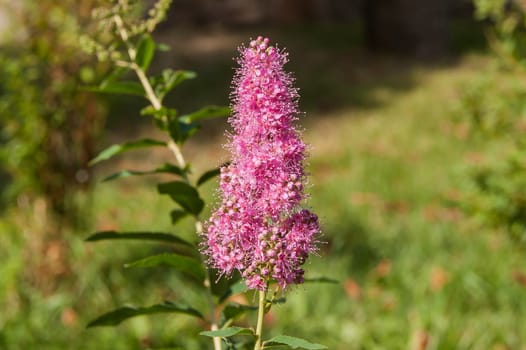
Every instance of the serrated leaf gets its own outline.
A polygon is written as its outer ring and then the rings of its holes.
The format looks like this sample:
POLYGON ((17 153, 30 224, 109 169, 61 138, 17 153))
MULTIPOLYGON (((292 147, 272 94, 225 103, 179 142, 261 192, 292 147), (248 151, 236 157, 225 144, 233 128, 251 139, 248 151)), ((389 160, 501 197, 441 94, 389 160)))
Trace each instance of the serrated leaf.
POLYGON ((188 215, 188 212, 182 210, 176 209, 175 209, 170 212, 170 213, 172 224, 176 225, 175 224, 188 215))
POLYGON ((127 240, 148 240, 165 242, 170 243, 175 243, 184 245, 190 247, 194 248, 196 246, 179 237, 172 234, 167 233, 155 232, 122 232, 122 233, 114 231, 101 231, 93 234, 84 240, 86 241, 93 242, 97 241, 106 240, 122 239, 127 240))
POLYGON ((110 175, 104 178, 102 181, 103 182, 124 178, 132 176, 139 176, 155 174, 164 173, 169 173, 181 176, 184 176, 185 171, 179 167, 169 163, 165 163, 165 164, 153 170, 148 171, 144 171, 124 170, 110 175))
POLYGON ((212 331, 206 331, 200 332, 200 335, 211 337, 218 337, 227 338, 236 335, 249 335, 254 336, 254 334, 252 330, 248 328, 237 327, 233 326, 234 327, 230 327, 218 330, 212 331))
POLYGON ((115 144, 105 149, 97 155, 94 159, 89 162, 89 165, 93 165, 101 161, 109 159, 116 155, 120 154, 127 151, 135 149, 142 148, 157 146, 166 146, 166 142, 150 139, 142 139, 140 140, 134 141, 121 144, 115 144))
POLYGON ((202 174, 197 181, 197 186, 199 186, 205 183, 209 180, 219 175, 222 167, 226 166, 228 164, 224 164, 220 166, 220 167, 209 170, 202 174))
POLYGON ((137 267, 149 268, 164 265, 172 267, 180 271, 188 274, 200 281, 204 280, 206 272, 201 262, 191 258, 174 254, 166 253, 151 256, 129 263, 125 265, 126 268, 137 267))
POLYGON ((140 96, 145 97, 145 92, 141 84, 137 82, 131 81, 121 81, 105 80, 97 87, 90 88, 91 91, 106 93, 124 94, 140 96))
POLYGON ((282 344, 287 345, 294 349, 300 348, 303 349, 314 350, 323 349, 327 349, 327 347, 323 345, 309 342, 309 341, 299 338, 283 335, 279 335, 264 342, 264 346, 274 344, 282 344))
POLYGON ((158 185, 158 192, 161 194, 167 194, 177 203, 184 209, 195 216, 199 214, 202 210, 204 206, 204 202, 199 196, 197 190, 193 187, 184 182, 180 181, 174 181, 172 182, 162 183, 158 185))
POLYGON ((326 277, 317 277, 315 278, 306 278, 304 279, 304 283, 322 283, 339 284, 340 282, 338 280, 326 277))
POLYGON ((143 71, 147 71, 153 58, 155 49, 155 43, 149 34, 144 34, 141 39, 138 45, 135 62, 138 66, 142 68, 143 71))
POLYGON ((194 112, 180 117, 180 121, 187 124, 202 120, 215 118, 229 116, 232 110, 228 107, 222 106, 206 106, 194 112))
POLYGON ((138 307, 128 306, 122 307, 107 313, 90 322, 87 326, 87 328, 99 326, 115 326, 130 318, 138 316, 162 313, 181 313, 197 317, 203 319, 203 315, 197 310, 189 306, 166 301, 162 304, 158 304, 147 307, 138 307))

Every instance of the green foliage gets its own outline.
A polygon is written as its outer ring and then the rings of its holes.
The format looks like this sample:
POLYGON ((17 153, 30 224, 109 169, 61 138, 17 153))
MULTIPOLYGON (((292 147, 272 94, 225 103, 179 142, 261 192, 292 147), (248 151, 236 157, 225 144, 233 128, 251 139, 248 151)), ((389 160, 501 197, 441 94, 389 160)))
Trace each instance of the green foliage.
MULTIPOLYGON (((135 24, 131 17, 131 2, 125 1, 114 2, 114 6, 97 10, 100 28, 106 35, 102 38, 83 38, 84 47, 89 53, 96 54, 100 60, 108 60, 116 67, 111 74, 97 86, 91 86, 89 90, 104 93, 137 95, 146 99, 149 104, 141 110, 140 114, 152 118, 156 126, 170 138, 168 142, 148 139, 113 145, 102 151, 91 161, 92 165, 109 160, 118 155, 135 149, 162 146, 171 151, 175 157, 177 165, 166 163, 152 170, 122 170, 106 177, 103 181, 115 180, 138 175, 151 175, 163 173, 177 176, 180 180, 158 183, 157 188, 159 194, 168 196, 180 207, 171 211, 170 215, 173 224, 179 224, 182 219, 188 216, 194 217, 197 240, 202 232, 202 223, 199 217, 205 206, 205 201, 201 198, 198 188, 221 172, 217 168, 207 171, 200 175, 195 183, 190 179, 191 165, 184 159, 181 149, 186 140, 198 130, 200 121, 230 115, 229 107, 209 106, 179 117, 176 110, 163 105, 163 98, 182 82, 195 77, 195 73, 189 71, 165 69, 159 76, 148 77, 147 72, 154 58, 156 45, 150 34, 157 23, 155 19, 163 18, 157 12, 166 11, 165 5, 170 2, 160 0, 154 6, 154 11, 149 13, 149 19, 135 24), (121 80, 126 71, 134 75, 138 81, 121 80)), ((174 235, 153 231, 120 233, 113 231, 102 231, 89 236, 85 241, 118 240, 150 240, 176 244, 169 251, 147 256, 129 263, 124 267, 157 268, 168 266, 188 286, 196 286, 206 296, 209 312, 206 317, 195 308, 180 304, 167 303, 146 307, 122 307, 101 316, 89 323, 87 327, 100 326, 115 326, 128 319, 147 314, 173 312, 190 314, 204 319, 213 331, 204 334, 213 337, 214 349, 222 349, 220 337, 227 338, 233 335, 247 334, 245 329, 237 327, 226 328, 216 331, 218 322, 222 321, 225 327, 252 308, 242 306, 234 307, 232 303, 227 306, 221 307, 222 299, 214 300, 214 296, 229 295, 247 290, 234 287, 238 278, 228 279, 222 278, 207 268, 198 252, 198 247, 174 235), (216 319, 216 311, 219 307, 221 320, 216 319)), ((236 343, 229 338, 226 342, 229 349, 236 343)))
POLYGON ((495 160, 491 164, 472 171, 472 177, 475 187, 474 193, 468 198, 469 204, 468 208, 472 211, 485 222, 497 228, 503 229, 510 233, 513 238, 522 245, 526 245, 526 194, 524 191, 526 184, 526 150, 523 146, 520 150, 504 159, 495 160))
POLYGON ((196 189, 192 186, 184 182, 180 181, 174 181, 167 183, 162 183, 158 185, 158 190, 160 194, 167 194, 186 211, 194 216, 198 216, 204 207, 204 201, 200 198, 198 193, 196 189))
POLYGON ((198 311, 186 305, 166 301, 163 303, 154 305, 147 307, 134 307, 130 306, 122 307, 102 315, 88 324, 87 327, 106 326, 115 326, 128 319, 139 316, 163 313, 180 313, 189 315, 203 319, 203 315, 198 311))
POLYGON ((164 242, 172 243, 181 244, 191 247, 194 245, 172 234, 167 233, 153 232, 126 232, 126 233, 111 231, 101 231, 103 232, 98 232, 91 235, 84 240, 91 242, 106 240, 124 239, 127 240, 148 240, 164 242))
POLYGON ((0 157, 1 169, 8 174, 11 186, 2 189, 2 198, 12 204, 21 196, 31 203, 38 197, 44 197, 56 220, 74 222, 78 217, 72 196, 75 191, 88 185, 91 178, 86 164, 93 155, 96 141, 103 122, 101 106, 90 93, 77 88, 84 79, 94 79, 98 73, 89 60, 79 52, 78 42, 81 32, 88 32, 85 23, 85 13, 93 4, 92 0, 72 1, 54 1, 37 2, 24 0, 12 4, 4 3, 3 10, 13 14, 9 19, 11 36, 3 45, 0 55, 0 74, 2 78, 0 85, 0 126, 2 130, 0 137, 0 157))
POLYGON ((522 69, 526 68, 526 32, 524 31, 526 23, 524 13, 526 8, 524 3, 520 1, 492 0, 474 0, 476 12, 476 18, 480 20, 488 20, 492 23, 489 35, 490 45, 501 60, 501 64, 518 69, 522 69))
POLYGON ((207 171, 201 175, 197 181, 197 186, 200 186, 207 182, 208 180, 212 179, 220 174, 220 166, 219 168, 215 168, 207 171))
MULTIPOLYGON (((341 284, 309 284, 291 291, 287 303, 276 305, 267 316, 269 326, 268 339, 279 334, 290 334, 326 345, 333 350, 405 349, 422 341, 428 341, 428 348, 465 350, 480 349, 519 349, 526 344, 526 329, 522 326, 526 309, 525 288, 521 277, 525 273, 524 254, 511 239, 496 233, 487 225, 473 227, 467 217, 449 203, 466 189, 464 167, 472 155, 490 150, 497 156, 509 148, 506 138, 493 140, 476 131, 468 140, 464 135, 465 120, 455 113, 457 124, 451 123, 451 107, 466 89, 466 83, 491 70, 494 59, 479 55, 460 58, 454 65, 437 67, 408 66, 407 61, 381 61, 381 70, 369 56, 354 58, 358 70, 367 69, 374 84, 344 83, 336 75, 324 82, 328 86, 383 102, 356 106, 356 99, 346 96, 347 105, 321 113, 310 113, 305 135, 311 144, 312 206, 323 220, 324 234, 320 255, 309 262, 310 276, 318 276, 329 273, 341 284), (391 86, 406 86, 408 75, 412 86, 398 89, 391 86)), ((128 303, 149 306, 165 299, 184 302, 204 311, 208 308, 199 288, 169 268, 120 270, 120 265, 150 254, 158 254, 180 245, 153 244, 137 239, 86 244, 74 235, 68 235, 74 253, 71 268, 80 272, 75 275, 76 289, 62 278, 60 290, 51 296, 39 294, 31 283, 24 281, 24 264, 35 259, 36 254, 22 261, 33 236, 24 234, 0 220, 0 296, 3 307, 0 317, 0 349, 73 349, 127 350, 132 349, 211 349, 210 338, 198 335, 204 323, 194 317, 174 313, 132 318, 115 327, 97 327, 85 331, 86 321, 128 303), (77 322, 72 325, 62 323, 61 314, 71 308, 78 314, 77 322)), ((127 178, 122 181, 99 185, 91 195, 94 204, 89 222, 92 232, 111 228, 116 230, 174 232, 191 243, 194 239, 191 216, 172 227, 167 213, 174 207, 168 196, 159 196, 152 188, 152 182, 144 178, 127 178)), ((218 159, 216 142, 206 134, 196 146, 200 156, 193 165, 195 179, 218 159)), ((329 57, 334 63, 331 69, 342 72, 348 65, 348 52, 316 51, 301 31, 298 35, 302 43, 318 57, 329 57)), ((255 299, 250 293, 244 300, 235 291, 222 298, 226 288, 218 288, 213 297, 223 299, 224 311, 234 301, 244 304, 255 299)), ((213 198, 214 184, 211 180, 198 189, 206 204, 213 198)), ((315 79, 305 87, 304 74, 297 77, 302 90, 319 91, 319 82, 315 79)), ((139 168, 149 159, 129 157, 126 163, 131 169, 139 168)), ((248 327, 242 316, 253 317, 255 311, 248 311, 229 325, 248 327)), ((299 51, 306 60, 301 64, 305 71, 315 71, 306 52, 299 51)), ((217 72, 195 81, 217 82, 217 72)), ((100 169, 112 174, 118 162, 100 169)), ((187 101, 197 93, 190 89, 178 91, 187 94, 187 101)), ((247 336, 239 336, 236 346, 251 339, 247 336)), ((244 291, 243 282, 228 288, 244 291)), ((313 97, 308 104, 320 103, 313 97)), ((221 315, 219 328, 226 322, 221 315)), ((227 65, 225 75, 232 73, 227 65)), ((147 125, 141 132, 150 132, 147 125)))
MULTIPOLYGON (((91 86, 89 90, 105 93, 137 95, 146 99, 149 104, 140 111, 141 115, 152 118, 155 126, 169 137, 168 142, 146 139, 109 146, 90 162, 94 164, 111 159, 115 156, 134 149, 156 146, 165 146, 174 156, 178 165, 165 164, 152 170, 122 170, 106 177, 104 181, 120 179, 136 175, 151 175, 165 173, 177 176, 179 180, 157 183, 157 192, 162 195, 168 195, 179 207, 170 212, 172 224, 180 224, 182 219, 188 216, 193 217, 195 224, 194 240, 199 241, 204 226, 199 216, 205 208, 205 203, 199 191, 205 183, 220 174, 220 167, 208 170, 198 176, 196 181, 191 180, 192 168, 182 154, 182 146, 200 127, 200 122, 215 118, 228 116, 231 112, 230 108, 212 105, 203 107, 185 115, 178 115, 177 110, 164 105, 163 100, 172 90, 186 80, 196 78, 192 71, 164 69, 159 76, 148 76, 147 72, 154 58, 157 45, 150 34, 156 24, 151 26, 140 24, 150 21, 136 23, 130 18, 132 2, 120 1, 113 6, 97 10, 100 29, 105 35, 99 38, 83 38, 85 50, 96 55, 101 60, 108 60, 115 67, 112 73, 97 86, 91 86), (138 81, 122 80, 126 70, 134 76, 138 81)), ((202 316, 210 330, 200 334, 213 338, 214 350, 223 350, 222 340, 227 349, 261 349, 262 339, 261 327, 264 314, 268 312, 274 304, 283 303, 286 299, 273 297, 269 300, 264 300, 264 294, 260 294, 257 332, 230 324, 254 309, 249 306, 225 302, 228 297, 246 292, 246 285, 238 283, 239 277, 227 279, 206 267, 203 256, 195 260, 198 245, 191 245, 191 254, 173 247, 167 252, 147 256, 125 265, 125 267, 160 268, 166 265, 185 282, 185 286, 199 286, 194 290, 201 292, 207 301, 209 311, 202 316), (241 342, 236 338, 240 335, 253 335, 255 341, 241 342), (224 328, 218 329, 219 323, 224 328)), ((167 308, 157 305, 146 308, 135 308, 125 307, 109 312, 90 322, 88 326, 116 325, 129 318, 146 314, 187 310, 178 306, 167 308)), ((168 241, 179 244, 178 237, 158 232, 119 233, 112 231, 103 231, 88 237, 87 241, 97 241, 109 239, 134 239, 168 241)), ((310 349, 324 348, 296 338, 275 338, 270 342, 310 349)), ((163 4, 168 2, 160 0, 153 8, 166 10, 163 4)))
POLYGON ((165 173, 177 175, 184 177, 187 170, 181 168, 175 165, 168 163, 166 163, 153 170, 147 171, 140 171, 126 170, 120 171, 106 177, 102 181, 104 182, 131 176, 137 176, 157 174, 165 173))
POLYGON ((265 348, 272 347, 273 344, 282 344, 287 345, 293 349, 299 349, 297 348, 312 350, 323 349, 327 349, 327 347, 322 345, 309 342, 303 339, 283 335, 279 335, 265 342, 265 348))
POLYGON ((212 106, 208 106, 190 114, 181 116, 180 119, 183 123, 189 124, 197 121, 227 116, 230 114, 230 108, 226 107, 212 106))
POLYGON ((478 18, 490 18, 494 23, 493 28, 496 35, 492 37, 494 52, 498 55, 501 65, 490 69, 467 85, 459 102, 457 114, 462 122, 466 122, 469 127, 469 137, 476 142, 483 138, 491 145, 485 151, 485 157, 468 168, 467 173, 469 180, 466 192, 460 202, 461 206, 483 224, 488 225, 498 230, 506 231, 518 242, 524 244, 526 240, 526 199, 524 192, 526 181, 526 149, 524 141, 526 134, 526 89, 523 82, 524 76, 524 58, 526 54, 524 27, 525 26, 523 9, 519 3, 507 4, 503 1, 476 0, 478 18))
POLYGON ((162 265, 166 265, 178 270, 195 278, 199 282, 204 283, 206 273, 201 261, 188 257, 170 253, 164 253, 164 254, 149 256, 145 258, 129 263, 125 265, 126 268, 137 267, 141 267, 145 268, 156 267, 162 265))
POLYGON ((213 331, 204 331, 200 333, 201 335, 209 337, 221 337, 226 338, 231 337, 235 335, 250 335, 254 336, 254 334, 252 330, 247 328, 237 327, 226 327, 228 328, 223 328, 219 330, 213 331))
POLYGON ((166 142, 150 139, 142 139, 137 141, 127 142, 126 143, 113 145, 100 152, 95 158, 90 161, 90 165, 93 165, 102 161, 107 160, 117 155, 130 150, 141 148, 157 146, 166 146, 166 142))

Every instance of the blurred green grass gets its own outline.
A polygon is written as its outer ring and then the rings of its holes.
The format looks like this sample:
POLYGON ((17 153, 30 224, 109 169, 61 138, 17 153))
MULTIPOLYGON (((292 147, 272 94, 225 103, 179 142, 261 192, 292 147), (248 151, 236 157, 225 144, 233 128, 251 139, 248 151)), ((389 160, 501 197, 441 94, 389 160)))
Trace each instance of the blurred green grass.
MULTIPOLYGON (((286 304, 277 305, 267 318, 268 334, 285 333, 328 345, 330 349, 422 349, 425 342, 428 349, 520 349, 526 347, 526 330, 521 321, 526 313, 524 252, 504 235, 475 225, 449 202, 463 193, 465 165, 490 147, 484 140, 466 139, 464 125, 453 120, 454 109, 464 85, 493 63, 489 57, 469 55, 431 64, 408 61, 402 58, 370 57, 358 51, 350 51, 315 37, 311 43, 293 43, 291 69, 295 71, 302 94, 301 106, 310 113, 302 122, 311 151, 310 205, 320 216, 324 231, 320 253, 306 264, 307 277, 325 276, 339 280, 339 284, 305 284, 289 291, 286 304), (315 54, 303 57, 298 52, 315 49, 315 54)), ((47 295, 25 281, 24 265, 33 259, 24 252, 33 236, 32 213, 11 213, 14 220, 1 222, 0 251, 3 263, 0 267, 0 349, 117 349, 173 347, 203 349, 208 340, 196 337, 200 325, 185 316, 158 316, 134 319, 115 328, 83 329, 87 322, 105 311, 126 303, 146 305, 165 299, 185 300, 199 307, 206 302, 191 293, 182 293, 180 280, 168 270, 125 270, 121 265, 164 247, 139 243, 83 243, 83 239, 92 231, 106 229, 135 230, 146 229, 171 230, 191 239, 191 222, 173 228, 169 222, 170 200, 156 195, 154 180, 145 178, 98 184, 93 191, 78 199, 90 203, 84 232, 64 232, 72 265, 53 294, 47 295)), ((179 56, 183 65, 195 65, 200 77, 172 99, 189 110, 205 101, 226 104, 232 52, 220 54, 217 66, 179 56)), ((198 171, 221 163, 226 156, 221 147, 225 122, 215 122, 204 128, 202 135, 188 145, 186 150, 198 171)), ((155 134, 147 123, 140 123, 132 104, 111 126, 106 143, 128 137, 155 134)), ((170 155, 139 153, 99 169, 100 178, 119 166, 140 168, 170 155)), ((214 182, 203 188, 208 203, 213 200, 214 182)), ((490 145, 494 150, 505 145, 490 145)))

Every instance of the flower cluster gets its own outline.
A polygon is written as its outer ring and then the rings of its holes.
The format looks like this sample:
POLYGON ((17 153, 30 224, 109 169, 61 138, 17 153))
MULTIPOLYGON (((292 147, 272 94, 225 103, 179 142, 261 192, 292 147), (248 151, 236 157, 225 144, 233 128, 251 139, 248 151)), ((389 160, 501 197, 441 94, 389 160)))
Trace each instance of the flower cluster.
POLYGON ((209 264, 228 276, 235 270, 240 271, 250 289, 265 290, 269 282, 276 281, 281 288, 303 282, 303 271, 301 267, 310 253, 316 250, 316 236, 319 231, 318 217, 308 210, 301 208, 300 203, 305 197, 303 190, 305 182, 304 161, 306 148, 294 126, 298 113, 297 103, 298 95, 290 75, 282 69, 287 60, 287 54, 269 45, 269 39, 259 37, 250 43, 250 47, 240 49, 241 55, 238 61, 240 65, 234 77, 232 97, 233 103, 233 114, 229 120, 234 131, 227 146, 232 155, 231 163, 221 169, 219 192, 222 198, 221 205, 212 215, 205 227, 204 253, 208 256, 209 264))

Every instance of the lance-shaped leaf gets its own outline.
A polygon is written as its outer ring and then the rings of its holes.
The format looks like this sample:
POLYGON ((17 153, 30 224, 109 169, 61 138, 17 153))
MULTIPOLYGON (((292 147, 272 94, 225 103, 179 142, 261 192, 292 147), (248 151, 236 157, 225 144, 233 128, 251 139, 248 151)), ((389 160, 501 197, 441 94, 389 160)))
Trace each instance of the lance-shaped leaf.
POLYGON ((233 327, 224 328, 219 330, 211 331, 206 331, 200 332, 200 335, 211 337, 219 337, 226 338, 231 337, 235 335, 249 335, 254 336, 254 332, 251 329, 247 328, 237 327, 233 326, 233 327))
POLYGON ((178 125, 177 126, 178 136, 176 140, 179 144, 183 144, 187 139, 193 135, 199 130, 201 126, 197 123, 186 123, 182 122, 179 120, 177 120, 178 125))
POLYGON ((128 67, 123 67, 117 66, 119 67, 114 68, 101 83, 102 84, 104 84, 108 82, 112 82, 116 81, 124 75, 129 69, 128 67))
POLYGON ((306 278, 304 279, 304 283, 324 283, 337 284, 341 283, 338 280, 326 277, 317 277, 315 278, 306 278))
POLYGON ((122 307, 107 313, 90 322, 87 326, 89 328, 99 326, 115 326, 130 318, 138 316, 163 313, 181 313, 197 317, 203 319, 203 315, 197 310, 187 305, 165 301, 165 302, 147 307, 138 307, 128 306, 122 307))
POLYGON ((152 139, 141 139, 139 140, 125 143, 121 144, 115 144, 107 148, 98 154, 94 159, 90 161, 89 165, 93 165, 101 161, 109 159, 117 155, 130 150, 141 148, 151 147, 158 146, 166 146, 166 142, 161 141, 152 139))
POLYGON ((151 105, 149 105, 140 110, 140 114, 144 116, 149 115, 153 116, 158 119, 163 117, 165 116, 173 118, 173 117, 177 116, 177 110, 172 108, 162 107, 158 109, 157 109, 151 105))
POLYGON ((170 212, 170 213, 172 224, 176 225, 175 224, 185 217, 188 216, 188 212, 187 212, 183 210, 175 209, 170 212))
POLYGON ((270 345, 277 344, 283 344, 288 346, 294 349, 300 348, 301 349, 315 350, 322 349, 327 349, 327 347, 323 345, 309 342, 309 341, 299 338, 283 335, 279 335, 263 343, 265 347, 270 345))
POLYGON ((219 175, 222 167, 228 166, 229 164, 229 162, 222 164, 220 167, 209 170, 202 174, 197 181, 197 186, 199 186, 203 184, 209 180, 219 175))
POLYGON ((211 280, 215 281, 211 286, 211 291, 214 296, 220 297, 226 294, 232 286, 238 282, 241 278, 241 274, 237 271, 230 276, 226 276, 219 271, 215 269, 211 268, 209 271, 211 280))
POLYGON ((196 189, 188 184, 184 182, 180 181, 174 181, 172 182, 162 183, 158 185, 158 192, 162 194, 166 194, 170 196, 173 200, 190 213, 196 216, 201 212, 204 206, 204 201, 200 198, 196 189))
POLYGON ((229 304, 225 306, 222 312, 222 316, 223 316, 225 321, 236 319, 238 317, 246 313, 247 312, 253 311, 257 311, 258 309, 256 306, 246 305, 235 303, 229 303, 229 304))
POLYGON ((197 76, 195 72, 183 70, 179 70, 175 71, 171 69, 164 69, 162 74, 157 80, 158 82, 155 87, 156 93, 161 99, 167 94, 174 88, 184 81, 189 79, 193 79, 197 76))
POLYGON ((144 171, 124 170, 110 175, 106 177, 102 180, 104 182, 127 177, 134 176, 139 176, 155 174, 164 173, 169 173, 181 176, 184 176, 186 170, 172 164, 166 163, 161 166, 153 170, 148 171, 144 171))
POLYGON ((137 82, 131 81, 121 81, 105 80, 97 87, 92 87, 88 89, 92 91, 104 93, 125 94, 145 97, 145 92, 141 84, 137 82))
POLYGON ((101 231, 93 234, 86 238, 85 241, 94 242, 96 241, 121 239, 126 240, 144 240, 159 241, 163 242, 181 244, 193 248, 196 246, 175 235, 167 233, 157 232, 149 232, 145 231, 133 232, 127 232, 105 231, 101 231))
POLYGON ((223 117, 230 115, 231 111, 230 107, 220 106, 206 106, 192 113, 185 115, 183 115, 179 118, 181 122, 189 124, 197 121, 214 118, 223 117))
POLYGON ((149 34, 144 34, 141 39, 138 45, 137 50, 136 57, 135 61, 138 66, 142 68, 143 71, 147 71, 153 58, 155 49, 155 43, 149 34))
POLYGON ((204 268, 200 261, 184 256, 177 255, 175 254, 165 253, 162 254, 151 256, 133 262, 125 265, 126 268, 135 267, 142 267, 146 268, 164 265, 172 267, 184 273, 186 273, 194 277, 199 281, 203 281, 206 273, 204 268))

